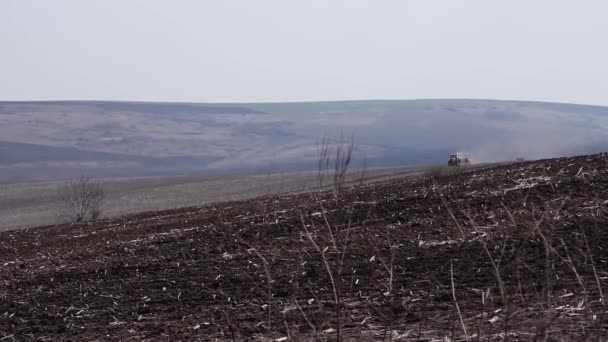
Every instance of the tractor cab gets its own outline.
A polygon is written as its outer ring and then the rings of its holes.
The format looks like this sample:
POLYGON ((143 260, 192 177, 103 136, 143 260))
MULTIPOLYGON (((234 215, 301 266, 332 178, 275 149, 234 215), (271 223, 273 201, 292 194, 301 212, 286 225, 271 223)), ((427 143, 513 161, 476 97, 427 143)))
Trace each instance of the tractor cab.
POLYGON ((460 159, 458 158, 458 154, 454 153, 455 154, 450 154, 450 159, 449 157, 448 165, 453 166, 460 165, 460 159))

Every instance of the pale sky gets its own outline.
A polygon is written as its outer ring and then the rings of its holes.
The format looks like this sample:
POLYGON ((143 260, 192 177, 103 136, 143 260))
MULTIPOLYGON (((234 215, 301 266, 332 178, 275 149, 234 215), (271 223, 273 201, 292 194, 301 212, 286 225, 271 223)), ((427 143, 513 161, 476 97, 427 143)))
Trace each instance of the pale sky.
POLYGON ((200 0, 196 1, 64 0, 0 0, 0 100, 134 100, 215 102, 449 98, 475 98, 550 101, 608 105, 608 1, 604 0, 360 0, 200 0))

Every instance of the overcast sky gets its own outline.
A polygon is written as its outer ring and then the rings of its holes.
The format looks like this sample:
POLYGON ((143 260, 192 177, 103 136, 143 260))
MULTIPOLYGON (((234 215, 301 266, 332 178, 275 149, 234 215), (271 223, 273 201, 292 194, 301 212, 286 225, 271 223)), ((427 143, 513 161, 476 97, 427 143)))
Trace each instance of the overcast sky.
POLYGON ((604 0, 420 0, 416 1, 298 0, 218 0, 200 1, 56 0, 52 1, 0 0, 0 100, 88 99, 219 102, 366 99, 477 98, 553 101, 608 105, 608 1, 604 0))

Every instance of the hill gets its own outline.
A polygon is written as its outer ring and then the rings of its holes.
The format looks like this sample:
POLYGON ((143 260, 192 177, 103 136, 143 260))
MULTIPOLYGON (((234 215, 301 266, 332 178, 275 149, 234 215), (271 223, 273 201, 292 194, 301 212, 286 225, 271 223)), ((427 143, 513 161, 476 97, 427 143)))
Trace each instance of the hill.
POLYGON ((33 149, 22 149, 20 157, 34 164, 23 165, 0 155, 0 165, 8 174, 21 175, 20 181, 49 179, 96 172, 101 176, 177 175, 195 173, 209 173, 304 170, 314 169, 316 154, 315 141, 325 136, 335 139, 353 134, 357 145, 354 161, 360 164, 365 158, 370 166, 383 167, 445 163, 448 153, 455 151, 467 151, 476 162, 492 162, 520 158, 532 159, 600 152, 608 148, 608 107, 550 103, 482 100, 379 100, 296 103, 250 103, 212 104, 88 101, 26 102, 0 102, 0 142, 37 145, 58 149, 41 159, 33 149), (88 164, 91 158, 103 161, 109 156, 125 156, 130 162, 129 167, 102 168, 88 164))
POLYGON ((466 172, 432 180, 421 176, 387 182, 348 187, 336 198, 329 192, 267 197, 134 215, 76 225, 61 225, 0 233, 0 280, 0 338, 48 340, 264 340, 300 340, 341 337, 359 340, 504 340, 592 340, 607 336, 606 305, 608 266, 605 250, 608 239, 608 157, 601 154, 518 163, 466 172))

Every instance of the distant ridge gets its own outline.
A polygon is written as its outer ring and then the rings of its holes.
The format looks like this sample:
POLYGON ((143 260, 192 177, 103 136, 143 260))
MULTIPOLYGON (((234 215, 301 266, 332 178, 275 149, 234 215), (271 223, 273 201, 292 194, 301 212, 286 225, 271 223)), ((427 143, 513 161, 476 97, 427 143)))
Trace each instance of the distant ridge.
POLYGON ((236 106, 229 106, 208 104, 186 103, 163 103, 145 102, 99 101, 0 101, 0 109, 4 107, 30 105, 31 106, 79 106, 94 107, 109 111, 141 111, 149 113, 168 114, 177 112, 184 113, 219 113, 223 114, 240 113, 260 113, 252 109, 236 106))
POLYGON ((0 152, 0 162, 5 174, 36 175, 87 173, 134 176, 155 174, 170 175, 188 173, 256 172, 262 170, 311 170, 315 168, 316 149, 315 141, 324 136, 336 139, 354 134, 356 146, 352 167, 360 166, 365 159, 370 167, 387 167, 444 164, 450 151, 467 151, 475 161, 483 162, 554 157, 608 151, 608 107, 550 102, 477 99, 443 99, 383 100, 356 100, 305 102, 214 103, 122 101, 0 101, 0 139, 7 144, 31 144, 27 145, 6 145, 0 152), (101 160, 107 161, 105 168, 90 166, 101 160), (23 162, 29 163, 30 170, 25 173, 23 162))

